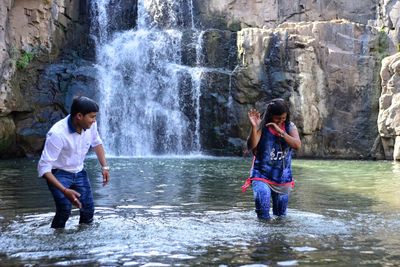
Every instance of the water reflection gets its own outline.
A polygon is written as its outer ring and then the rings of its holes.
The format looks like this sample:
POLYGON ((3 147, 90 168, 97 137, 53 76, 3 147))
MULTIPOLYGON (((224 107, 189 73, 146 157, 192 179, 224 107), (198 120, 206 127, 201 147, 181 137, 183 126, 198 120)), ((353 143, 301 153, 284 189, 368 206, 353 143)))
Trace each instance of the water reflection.
POLYGON ((44 182, 35 175, 35 161, 24 160, 0 162, 0 228, 0 265, 38 264, 47 265, 169 266, 173 265, 226 266, 354 266, 358 265, 377 266, 396 264, 400 258, 400 234, 395 230, 400 228, 398 205, 399 174, 394 173, 391 162, 308 161, 295 160, 294 169, 297 179, 296 188, 291 198, 287 217, 266 222, 258 221, 255 216, 251 193, 241 194, 240 187, 246 177, 250 162, 232 158, 165 159, 161 158, 138 159, 111 159, 113 181, 108 187, 102 187, 100 174, 95 160, 89 160, 87 165, 95 195, 95 223, 90 226, 78 226, 79 212, 74 210, 65 230, 57 231, 49 227, 53 214, 53 202, 44 182))

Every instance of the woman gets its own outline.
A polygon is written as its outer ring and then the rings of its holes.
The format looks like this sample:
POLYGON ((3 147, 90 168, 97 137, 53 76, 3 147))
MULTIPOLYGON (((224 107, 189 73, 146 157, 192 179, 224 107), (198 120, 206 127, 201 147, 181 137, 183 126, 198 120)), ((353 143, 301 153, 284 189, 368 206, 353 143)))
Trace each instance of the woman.
POLYGON ((259 112, 253 108, 248 112, 248 116, 251 123, 251 132, 248 138, 247 143, 248 149, 253 152, 254 158, 253 164, 250 175, 243 187, 244 192, 251 183, 254 195, 256 212, 259 219, 269 219, 270 200, 272 196, 273 214, 277 216, 285 216, 290 192, 294 185, 291 167, 292 150, 301 148, 301 143, 297 128, 294 123, 290 121, 290 112, 286 102, 282 99, 273 99, 267 106, 262 120, 259 112))

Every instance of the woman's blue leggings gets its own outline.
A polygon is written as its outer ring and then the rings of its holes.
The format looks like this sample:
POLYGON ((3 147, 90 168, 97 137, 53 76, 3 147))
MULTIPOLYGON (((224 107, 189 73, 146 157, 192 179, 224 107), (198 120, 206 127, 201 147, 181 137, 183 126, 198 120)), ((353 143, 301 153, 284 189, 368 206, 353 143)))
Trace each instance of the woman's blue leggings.
POLYGON ((259 219, 270 219, 269 208, 270 210, 270 200, 272 195, 273 214, 277 216, 281 216, 286 215, 286 211, 288 203, 289 198, 289 194, 280 194, 275 192, 265 183, 261 181, 252 181, 252 187, 254 196, 255 204, 255 210, 259 219))

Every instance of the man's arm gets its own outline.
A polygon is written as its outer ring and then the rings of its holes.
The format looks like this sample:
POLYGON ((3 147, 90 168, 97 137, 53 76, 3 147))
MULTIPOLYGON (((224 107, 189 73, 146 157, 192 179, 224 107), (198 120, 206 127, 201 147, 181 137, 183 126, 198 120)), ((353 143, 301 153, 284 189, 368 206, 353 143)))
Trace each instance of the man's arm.
POLYGON ((38 165, 38 170, 39 176, 44 178, 52 185, 64 193, 64 194, 71 202, 75 206, 81 209, 81 204, 79 200, 80 194, 73 190, 64 187, 52 173, 51 170, 52 170, 53 162, 57 160, 62 149, 63 143, 60 137, 55 134, 47 134, 47 136, 44 148, 40 159, 38 165))
POLYGON ((103 186, 105 186, 109 181, 110 180, 109 167, 107 164, 107 162, 105 156, 105 151, 102 144, 100 144, 96 146, 95 145, 94 150, 95 152, 99 162, 102 167, 103 182, 103 186))

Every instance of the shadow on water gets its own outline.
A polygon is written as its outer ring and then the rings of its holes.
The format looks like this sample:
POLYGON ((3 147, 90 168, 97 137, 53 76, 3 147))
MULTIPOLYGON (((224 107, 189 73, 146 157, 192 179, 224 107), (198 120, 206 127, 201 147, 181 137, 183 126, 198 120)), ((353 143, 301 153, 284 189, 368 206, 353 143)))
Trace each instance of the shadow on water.
POLYGON ((116 158, 109 160, 112 167, 112 183, 103 188, 95 159, 88 159, 87 166, 94 191, 96 209, 94 225, 78 226, 78 211, 74 210, 65 230, 57 231, 49 228, 53 213, 53 201, 44 181, 35 177, 36 160, 0 161, 0 265, 20 265, 24 264, 94 266, 169 266, 173 265, 224 266, 388 266, 398 263, 400 259, 399 211, 400 204, 398 190, 400 184, 398 167, 389 162, 315 161, 298 160, 294 161, 294 172, 297 178, 296 188, 291 197, 288 214, 285 218, 276 218, 267 222, 257 220, 254 212, 251 190, 243 194, 240 187, 247 175, 250 161, 237 158, 116 158))

